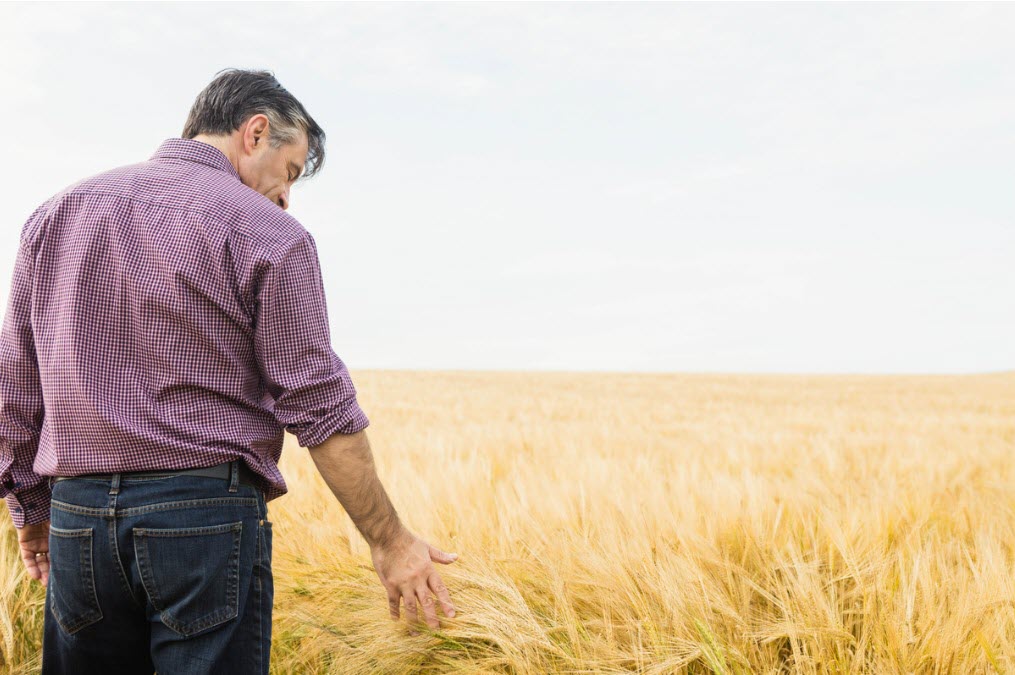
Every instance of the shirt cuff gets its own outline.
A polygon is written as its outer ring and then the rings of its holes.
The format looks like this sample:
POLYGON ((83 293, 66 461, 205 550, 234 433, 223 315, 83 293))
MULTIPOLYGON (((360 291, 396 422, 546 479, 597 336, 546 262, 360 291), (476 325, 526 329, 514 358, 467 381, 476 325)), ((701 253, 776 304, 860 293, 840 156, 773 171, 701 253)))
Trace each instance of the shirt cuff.
POLYGON ((27 525, 33 525, 50 520, 51 490, 48 477, 43 476, 41 482, 34 486, 16 493, 12 492, 6 495, 5 499, 15 527, 19 529, 27 525))
POLYGON ((353 399, 323 417, 308 424, 287 425, 286 429, 296 437, 301 447, 308 448, 318 445, 335 433, 353 434, 369 426, 369 420, 358 404, 357 400, 353 399))

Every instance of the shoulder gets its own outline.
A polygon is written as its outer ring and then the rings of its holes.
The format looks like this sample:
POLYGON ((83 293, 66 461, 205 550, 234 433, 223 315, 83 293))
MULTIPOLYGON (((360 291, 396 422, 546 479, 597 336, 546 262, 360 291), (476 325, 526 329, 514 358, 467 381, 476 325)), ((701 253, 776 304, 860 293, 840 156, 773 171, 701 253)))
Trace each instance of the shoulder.
POLYGON ((20 239, 22 243, 30 242, 37 239, 38 233, 44 229, 46 223, 50 218, 53 211, 60 202, 65 194, 71 189, 72 185, 54 194, 37 206, 27 218, 22 227, 20 235, 20 239))
POLYGON ((293 216, 264 196, 238 181, 228 187, 230 200, 239 206, 230 219, 233 235, 244 238, 271 253, 273 257, 281 257, 296 245, 311 237, 309 231, 293 216))
POLYGON ((110 169, 85 178, 65 187, 40 206, 48 211, 71 196, 105 195, 124 200, 142 203, 171 212, 184 213, 219 225, 230 240, 245 240, 245 247, 255 249, 260 257, 277 258, 310 235, 309 231, 295 218, 265 196, 244 184, 233 175, 203 164, 179 160, 147 160, 110 169))

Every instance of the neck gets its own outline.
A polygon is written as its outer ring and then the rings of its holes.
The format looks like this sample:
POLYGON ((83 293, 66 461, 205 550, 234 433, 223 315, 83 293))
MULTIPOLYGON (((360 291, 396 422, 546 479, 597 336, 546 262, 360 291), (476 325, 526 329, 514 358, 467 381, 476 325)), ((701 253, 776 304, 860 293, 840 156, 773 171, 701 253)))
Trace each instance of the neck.
POLYGON ((238 171, 239 169, 232 137, 228 136, 214 136, 203 134, 199 134, 190 140, 200 141, 212 146, 220 150, 229 160, 238 171))

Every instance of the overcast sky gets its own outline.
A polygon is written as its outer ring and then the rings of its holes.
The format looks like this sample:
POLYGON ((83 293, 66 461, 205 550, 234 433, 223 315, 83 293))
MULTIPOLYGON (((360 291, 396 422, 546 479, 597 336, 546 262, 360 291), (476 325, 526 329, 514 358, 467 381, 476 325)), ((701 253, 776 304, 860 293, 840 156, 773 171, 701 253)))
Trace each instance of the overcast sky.
POLYGON ((107 169, 147 159, 165 138, 178 137, 193 99, 222 67, 268 68, 305 105, 329 136, 324 172, 294 188, 289 212, 314 234, 322 260, 334 348, 350 368, 409 368, 876 373, 1009 371, 1015 363, 1015 4, 608 4, 536 4, 2 3, 0 10, 0 119, 6 151, 0 169, 4 191, 0 291, 5 305, 20 228, 36 205, 72 182, 107 169))

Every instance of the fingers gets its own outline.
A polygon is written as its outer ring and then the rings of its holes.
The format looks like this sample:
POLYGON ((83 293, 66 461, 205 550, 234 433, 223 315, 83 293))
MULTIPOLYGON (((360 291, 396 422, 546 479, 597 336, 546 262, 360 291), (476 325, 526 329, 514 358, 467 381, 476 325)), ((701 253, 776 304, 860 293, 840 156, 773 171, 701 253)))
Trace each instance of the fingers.
POLYGON ((40 574, 40 579, 44 587, 48 584, 48 578, 49 570, 50 566, 48 556, 40 560, 37 564, 40 574))
POLYGON ((389 589, 388 594, 389 613, 393 620, 398 620, 400 615, 401 596, 397 589, 393 591, 389 589))
POLYGON ((414 627, 418 620, 415 592, 407 588, 402 595, 404 601, 406 613, 406 619, 410 627, 410 635, 417 636, 418 632, 414 627))
POLYGON ((454 618, 455 614, 455 610, 450 598, 449 593, 440 576, 435 572, 428 577, 428 583, 429 589, 433 591, 441 605, 443 613, 448 617, 454 618))
POLYGON ((405 597, 406 620, 410 627, 410 635, 418 635, 418 631, 413 628, 417 620, 417 612, 415 598, 415 593, 409 592, 407 588, 404 592, 395 591, 388 594, 389 613, 393 621, 399 619, 401 600, 405 597))
POLYGON ((444 615, 450 618, 456 616, 456 610, 441 577, 434 570, 433 561, 448 564, 458 560, 458 554, 448 553, 430 545, 416 537, 408 547, 402 545, 393 547, 386 545, 372 546, 371 553, 375 568, 386 590, 390 617, 397 621, 400 617, 400 605, 404 604, 405 616, 411 635, 418 635, 417 624, 423 619, 432 631, 440 629, 437 606, 439 604, 444 615))
POLYGON ((49 563, 48 556, 41 558, 36 557, 37 551, 33 551, 22 547, 22 556, 24 564, 29 575, 34 579, 41 582, 44 586, 48 584, 49 563))
POLYGON ((416 595, 422 608, 426 623, 432 629, 437 631, 440 627, 436 612, 436 606, 428 584, 424 584, 416 588, 416 595))
POLYGON ((440 628, 434 601, 431 595, 429 587, 425 586, 412 590, 406 589, 402 595, 405 606, 406 619, 410 629, 410 635, 416 636, 420 633, 415 627, 419 620, 420 607, 429 628, 436 630, 440 628))
POLYGON ((458 559, 458 553, 447 553, 431 545, 429 547, 431 560, 445 564, 449 564, 458 559))
POLYGON ((23 560, 28 573, 33 579, 37 580, 41 580, 41 575, 37 563, 32 559, 25 557, 23 560))

